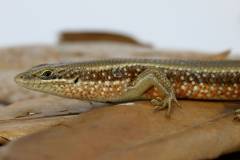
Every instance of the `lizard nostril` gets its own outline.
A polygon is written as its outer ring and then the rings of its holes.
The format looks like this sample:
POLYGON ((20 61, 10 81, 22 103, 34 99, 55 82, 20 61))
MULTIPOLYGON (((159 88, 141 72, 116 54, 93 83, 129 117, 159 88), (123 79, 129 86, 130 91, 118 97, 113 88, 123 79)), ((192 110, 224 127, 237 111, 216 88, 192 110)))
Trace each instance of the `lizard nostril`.
POLYGON ((16 80, 18 79, 21 80, 19 79, 24 79, 25 76, 21 74, 19 76, 18 74, 15 78, 16 80))
POLYGON ((22 75, 17 76, 18 79, 24 79, 24 76, 22 75))

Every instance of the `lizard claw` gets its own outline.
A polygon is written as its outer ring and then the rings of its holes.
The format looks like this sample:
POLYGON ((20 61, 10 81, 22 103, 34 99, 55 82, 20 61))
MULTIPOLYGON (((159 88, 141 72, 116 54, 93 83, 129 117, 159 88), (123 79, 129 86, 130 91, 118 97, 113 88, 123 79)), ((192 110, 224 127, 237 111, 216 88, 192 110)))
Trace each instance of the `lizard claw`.
POLYGON ((162 110, 166 108, 168 109, 166 114, 169 118, 170 117, 172 106, 173 101, 178 107, 182 107, 181 106, 178 102, 174 95, 171 96, 168 96, 163 99, 162 99, 159 97, 156 98, 151 100, 151 102, 154 107, 154 111, 158 111, 162 110))

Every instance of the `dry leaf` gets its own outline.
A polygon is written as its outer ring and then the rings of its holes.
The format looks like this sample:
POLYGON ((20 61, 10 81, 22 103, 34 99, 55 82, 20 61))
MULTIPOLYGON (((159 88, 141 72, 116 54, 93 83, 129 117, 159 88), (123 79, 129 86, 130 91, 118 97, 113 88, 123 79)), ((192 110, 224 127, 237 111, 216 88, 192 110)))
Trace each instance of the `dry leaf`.
MULTIPOLYGON (((56 46, 29 46, 0 49, 0 53, 1 57, 0 62, 0 104, 6 107, 0 107, 0 144, 6 144, 10 140, 17 139, 1 148, 0 159, 62 159, 139 159, 208 159, 217 157, 222 154, 240 150, 240 141, 238 137, 240 130, 240 126, 238 122, 232 121, 233 117, 233 109, 239 107, 239 104, 227 102, 210 102, 182 101, 183 109, 175 108, 174 112, 171 119, 167 119, 164 112, 153 113, 151 104, 147 102, 135 102, 98 109, 94 109, 88 112, 79 115, 63 116, 69 114, 76 114, 87 111, 93 107, 89 104, 75 100, 56 98, 33 92, 17 87, 13 80, 14 75, 36 64, 45 63, 73 61, 80 61, 92 59, 113 58, 121 57, 130 58, 158 58, 189 59, 218 60, 227 59, 231 51, 226 51, 215 54, 189 51, 157 49, 151 48, 145 45, 136 45, 134 41, 139 42, 123 35, 104 35, 92 33, 85 38, 81 32, 80 38, 80 42, 70 43, 61 43, 56 46)), ((75 38, 70 36, 70 40, 75 38)))
POLYGON ((102 106, 100 105, 105 105, 107 104, 98 103, 90 104, 89 102, 85 102, 75 99, 71 99, 63 98, 52 96, 49 95, 48 97, 36 98, 22 101, 16 102, 3 108, 0 108, 0 121, 9 120, 19 118, 25 118, 29 117, 32 118, 36 118, 52 116, 57 116, 71 114, 76 114, 90 110, 93 107, 102 106))
POLYGON ((78 116, 76 115, 69 115, 65 116, 47 117, 38 118, 18 119, 8 120, 4 121, 0 121, 0 144, 4 145, 5 144, 9 141, 12 140, 29 135, 33 133, 38 132, 45 129, 50 128, 54 126, 59 125, 64 122, 66 122, 76 118, 78 116))
POLYGON ((114 160, 123 159, 173 159, 182 160, 195 159, 208 159, 215 158, 222 154, 239 150, 240 142, 239 136, 240 132, 240 127, 239 122, 233 121, 233 110, 240 105, 236 103, 222 102, 209 102, 187 101, 180 101, 184 109, 175 108, 171 118, 169 119, 165 117, 165 112, 153 112, 152 107, 149 102, 138 102, 97 109, 82 114, 76 119, 72 121, 63 123, 50 129, 16 140, 5 147, 1 152, 2 159, 22 159, 26 160, 33 159, 35 160, 48 158, 61 160, 62 159, 102 159, 107 160, 116 159, 114 160))
POLYGON ((139 42, 139 41, 128 35, 118 33, 110 32, 92 31, 83 31, 75 32, 71 31, 66 31, 61 33, 59 40, 60 43, 67 43, 86 42, 91 41, 95 42, 106 41, 122 43, 126 43, 143 46, 148 46, 139 42))
POLYGON ((68 115, 78 114, 89 110, 94 107, 100 107, 108 105, 101 103, 96 103, 90 104, 89 102, 85 102, 73 99, 69 99, 61 98, 53 96, 47 96, 49 97, 31 99, 17 102, 10 105, 6 107, 0 108, 0 135, 11 140, 19 137, 27 135, 32 133, 49 127, 54 124, 58 123, 59 119, 58 118, 54 119, 54 118, 41 121, 40 119, 44 118, 53 117, 57 117, 61 116, 68 115), (33 120, 37 118, 38 120, 33 120), (39 126, 42 125, 42 127, 39 126))
POLYGON ((137 52, 132 55, 134 55, 140 57, 146 57, 148 56, 153 58, 154 57, 156 58, 160 56, 158 55, 162 56, 159 58, 164 59, 182 59, 187 60, 185 59, 194 60, 224 60, 228 59, 231 52, 231 50, 227 50, 220 52, 212 53, 192 51, 188 51, 166 50, 158 50, 160 51, 141 52, 137 52))

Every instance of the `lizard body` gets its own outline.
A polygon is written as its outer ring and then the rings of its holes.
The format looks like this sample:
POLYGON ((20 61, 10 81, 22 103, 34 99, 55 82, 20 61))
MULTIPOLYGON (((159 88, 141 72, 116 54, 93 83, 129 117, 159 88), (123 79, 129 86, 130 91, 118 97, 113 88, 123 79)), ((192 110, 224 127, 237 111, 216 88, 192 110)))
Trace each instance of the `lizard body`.
POLYGON ((26 88, 65 97, 90 101, 111 102, 119 102, 150 99, 157 110, 168 107, 168 115, 173 101, 178 105, 176 98, 204 100, 240 100, 240 61, 226 60, 228 61, 206 61, 168 60, 132 59, 114 59, 112 60, 103 60, 74 63, 52 64, 48 64, 36 66, 25 72, 21 73, 15 77, 15 81, 20 85, 26 88))

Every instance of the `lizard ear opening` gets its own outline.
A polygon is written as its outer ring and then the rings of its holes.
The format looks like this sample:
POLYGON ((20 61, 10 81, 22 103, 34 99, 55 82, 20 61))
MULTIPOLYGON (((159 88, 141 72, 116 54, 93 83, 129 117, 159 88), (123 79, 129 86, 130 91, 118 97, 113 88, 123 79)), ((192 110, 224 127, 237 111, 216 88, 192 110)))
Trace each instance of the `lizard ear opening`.
POLYGON ((78 76, 74 81, 75 84, 78 83, 79 79, 78 76))

